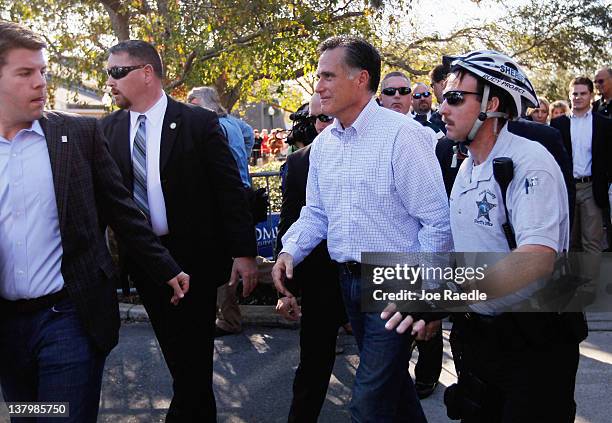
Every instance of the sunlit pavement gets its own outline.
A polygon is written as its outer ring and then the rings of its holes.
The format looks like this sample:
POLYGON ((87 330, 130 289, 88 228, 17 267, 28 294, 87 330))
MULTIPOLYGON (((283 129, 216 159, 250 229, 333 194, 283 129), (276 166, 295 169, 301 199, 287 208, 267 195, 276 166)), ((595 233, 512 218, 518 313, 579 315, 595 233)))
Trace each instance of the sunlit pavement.
MULTIPOLYGON (((298 357, 298 331, 293 329, 248 327, 242 334, 221 338, 215 341, 215 385, 219 422, 285 422, 291 398, 291 388, 298 357)), ((123 323, 121 330, 121 340, 107 360, 104 379, 99 422, 163 422, 171 393, 171 381, 149 323, 123 323)), ((576 422, 608 423, 612 414, 611 388, 612 372, 612 321, 599 317, 592 327, 596 328, 581 346, 581 358, 576 390, 578 409, 576 422)), ((351 336, 341 335, 338 343, 345 349, 337 358, 327 397, 319 421, 333 423, 349 421, 347 406, 357 363, 357 349, 351 336)), ((448 331, 444 330, 444 361, 440 385, 432 396, 422 402, 429 422, 449 422, 442 401, 444 387, 456 380, 448 342, 448 331)), ((3 406, 0 412, 0 421, 9 421, 3 406)), ((416 356, 416 351, 411 364, 412 369, 416 356)))

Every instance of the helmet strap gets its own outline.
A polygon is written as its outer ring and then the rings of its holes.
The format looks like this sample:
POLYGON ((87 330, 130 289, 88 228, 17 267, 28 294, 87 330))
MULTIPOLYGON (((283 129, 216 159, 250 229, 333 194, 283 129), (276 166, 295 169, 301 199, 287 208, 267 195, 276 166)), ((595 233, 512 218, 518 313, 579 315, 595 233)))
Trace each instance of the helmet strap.
POLYGON ((489 84, 485 84, 482 97, 480 112, 469 133, 467 137, 466 144, 468 145, 475 137, 478 131, 486 119, 491 118, 495 118, 495 122, 494 131, 496 137, 497 135, 497 124, 498 118, 508 118, 508 114, 501 112, 487 112, 487 105, 489 100, 490 88, 489 84))

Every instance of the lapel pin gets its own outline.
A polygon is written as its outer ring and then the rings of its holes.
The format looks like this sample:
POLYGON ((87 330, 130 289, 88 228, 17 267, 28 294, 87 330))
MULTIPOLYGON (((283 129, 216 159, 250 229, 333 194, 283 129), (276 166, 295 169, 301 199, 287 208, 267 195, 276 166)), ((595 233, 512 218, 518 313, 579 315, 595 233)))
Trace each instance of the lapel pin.
POLYGON ((175 129, 177 125, 175 124, 177 123, 173 122, 170 124, 170 129, 175 129))
POLYGON ((61 142, 63 143, 67 143, 68 141, 67 136, 63 135, 62 137, 61 135, 61 142))

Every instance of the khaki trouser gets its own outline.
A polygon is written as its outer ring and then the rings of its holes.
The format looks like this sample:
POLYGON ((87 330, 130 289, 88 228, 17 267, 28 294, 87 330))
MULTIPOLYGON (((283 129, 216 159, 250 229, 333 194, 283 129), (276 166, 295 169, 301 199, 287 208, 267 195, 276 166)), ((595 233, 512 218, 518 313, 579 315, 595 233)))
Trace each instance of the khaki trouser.
POLYGON ((602 249, 603 235, 604 237, 602 211, 595 202, 592 189, 592 182, 586 183, 576 183, 576 198, 575 215, 571 239, 571 251, 581 251, 589 253, 600 253, 602 249))
POLYGON ((235 285, 231 287, 226 283, 218 288, 217 295, 217 299, 218 317, 215 324, 220 328, 226 331, 236 333, 241 332, 241 315, 236 292, 237 286, 235 285))

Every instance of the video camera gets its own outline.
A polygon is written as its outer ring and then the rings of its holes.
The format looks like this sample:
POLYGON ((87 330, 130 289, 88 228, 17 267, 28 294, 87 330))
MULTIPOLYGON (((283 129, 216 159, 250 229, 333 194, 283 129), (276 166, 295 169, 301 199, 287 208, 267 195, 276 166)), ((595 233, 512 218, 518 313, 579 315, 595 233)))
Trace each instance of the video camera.
POLYGON ((305 103, 289 116, 289 118, 293 123, 291 130, 285 141, 288 145, 294 145, 297 143, 301 143, 305 146, 310 144, 317 136, 314 120, 310 115, 309 110, 309 104, 305 103))

